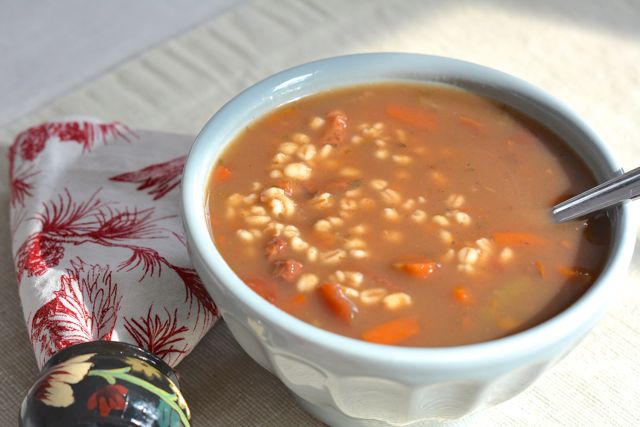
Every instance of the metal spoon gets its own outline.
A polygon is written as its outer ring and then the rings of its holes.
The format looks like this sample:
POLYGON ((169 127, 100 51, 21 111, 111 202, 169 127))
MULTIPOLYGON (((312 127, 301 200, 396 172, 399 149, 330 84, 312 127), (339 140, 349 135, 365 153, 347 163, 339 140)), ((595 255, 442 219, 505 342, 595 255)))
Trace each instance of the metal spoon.
POLYGON ((563 222, 581 217, 619 203, 626 200, 632 200, 640 196, 640 167, 639 167, 603 183, 557 205, 552 208, 552 214, 556 222, 563 222))

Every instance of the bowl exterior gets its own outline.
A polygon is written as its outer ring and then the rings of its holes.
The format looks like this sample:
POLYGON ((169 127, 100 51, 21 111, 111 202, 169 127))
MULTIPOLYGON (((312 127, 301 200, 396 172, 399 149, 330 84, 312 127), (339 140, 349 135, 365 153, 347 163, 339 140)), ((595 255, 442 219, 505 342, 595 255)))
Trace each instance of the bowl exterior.
POLYGON ((397 426, 460 418, 482 408, 497 404, 523 391, 541 374, 571 350, 590 329, 622 286, 634 245, 634 228, 626 206, 612 210, 615 238, 611 256, 600 278, 581 300, 555 318, 520 334, 486 343, 441 349, 413 349, 374 345, 323 331, 290 316, 267 303, 247 288, 225 263, 211 241, 204 215, 204 196, 208 175, 217 157, 239 129, 256 118, 284 103, 326 89, 368 82, 395 80, 452 84, 503 102, 538 120, 571 144, 600 179, 612 177, 621 171, 610 152, 589 127, 567 108, 543 92, 522 81, 495 70, 451 59, 407 54, 364 54, 330 59, 304 65, 273 76, 255 85, 232 100, 215 115, 199 135, 187 162, 183 183, 183 212, 185 228, 194 265, 217 304, 234 337, 254 360, 280 378, 309 412, 331 425, 367 426, 390 425, 397 426))
POLYGON ((277 376, 294 394, 301 405, 318 418, 332 426, 385 426, 426 425, 436 420, 441 421, 461 418, 483 408, 490 407, 511 398, 525 390, 547 369, 558 361, 574 347, 594 324, 588 323, 577 326, 573 333, 519 357, 509 357, 498 363, 496 359, 471 361, 463 366, 425 363, 391 358, 375 361, 346 352, 334 351, 279 326, 250 308, 219 284, 216 277, 207 274, 208 267, 205 260, 194 253, 194 263, 221 310, 221 314, 237 342, 257 363, 277 376))

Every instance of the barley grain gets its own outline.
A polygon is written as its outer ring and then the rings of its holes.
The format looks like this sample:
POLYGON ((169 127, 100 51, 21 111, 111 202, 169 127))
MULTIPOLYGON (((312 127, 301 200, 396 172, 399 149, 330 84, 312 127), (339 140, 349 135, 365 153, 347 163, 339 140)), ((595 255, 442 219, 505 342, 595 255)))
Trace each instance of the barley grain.
POLYGON ((298 163, 290 163, 284 168, 284 172, 285 176, 295 179, 300 180, 306 180, 310 178, 312 170, 309 166, 304 163, 298 163))
POLYGON ((305 273, 300 276, 296 283, 296 287, 299 292, 309 292, 315 289, 319 282, 318 277, 314 274, 309 273, 305 273))
POLYGON ((388 295, 382 298, 382 302, 384 306, 387 310, 394 311, 407 307, 412 305, 412 300, 411 296, 403 292, 396 292, 388 295))
POLYGON ((410 156, 406 155, 392 155, 392 159, 395 163, 399 164, 404 165, 410 164, 413 160, 410 156))
POLYGON ((328 144, 324 144, 320 150, 319 155, 320 158, 326 158, 330 155, 333 150, 333 146, 332 146, 328 144))
POLYGON ((336 249, 327 251, 319 253, 319 257, 321 262, 328 265, 333 265, 338 263, 345 259, 347 255, 345 251, 341 249, 336 249))
POLYGON ((296 226, 292 225, 285 225, 282 231, 282 234, 286 237, 291 239, 292 238, 298 236, 300 236, 300 232, 298 228, 296 226))
POLYGON ((401 201, 401 197, 399 193, 389 188, 385 189, 381 191, 381 196, 383 201, 388 204, 396 204, 400 202, 401 201))
POLYGON ((345 274, 345 281, 344 281, 346 285, 351 286, 355 288, 359 288, 362 284, 364 280, 364 275, 360 272, 346 271, 345 274))
POLYGON ((327 209, 333 206, 333 198, 331 194, 326 192, 324 193, 318 194, 312 198, 309 202, 311 206, 317 209, 327 209))
POLYGON ((444 216, 442 215, 435 215, 432 217, 432 221, 437 224, 444 227, 449 226, 450 224, 449 220, 444 216))
POLYGON ((468 264, 472 264, 476 263, 479 257, 479 250, 475 248, 469 247, 462 247, 458 252, 458 259, 461 263, 468 264))
POLYGON ((388 150, 384 149, 379 149, 375 151, 374 156, 378 159, 384 160, 384 159, 388 158, 389 154, 388 150))
POLYGON ((446 244, 449 245, 453 244, 454 242, 453 236, 451 232, 447 230, 439 230, 438 235, 441 241, 446 244))
POLYGON ((252 215, 246 217, 245 220, 249 225, 254 226, 261 226, 265 225, 271 221, 270 217, 266 215, 252 215))
POLYGON ((314 131, 318 130, 324 126, 325 122, 323 118, 316 116, 311 119, 309 126, 314 131))
POLYGON ((467 213, 460 211, 454 211, 453 216, 454 220, 459 224, 466 226, 470 225, 471 223, 471 218, 467 213))
POLYGON ((348 239, 345 241, 344 248, 347 249, 366 249, 367 245, 365 241, 360 238, 355 237, 348 239))
POLYGON ((370 186, 374 189, 379 191, 384 189, 388 186, 388 182, 382 179, 374 179, 370 181, 370 186))
POLYGON ((503 248, 499 255, 499 261, 503 264, 505 264, 511 261, 514 257, 514 252, 511 248, 507 247, 506 247, 504 248, 503 248))
POLYGON ((453 209, 458 209, 463 206, 465 201, 465 197, 463 195, 454 193, 449 196, 446 200, 446 204, 448 208, 453 209))
POLYGON ((356 259, 363 259, 367 257, 368 257, 368 252, 364 250, 360 249, 351 249, 349 252, 350 256, 356 259))
POLYGON ((306 144, 302 146, 297 150, 296 154, 299 158, 303 160, 308 161, 312 160, 316 155, 317 151, 315 145, 311 144, 306 144))
POLYGON ((291 157, 283 152, 278 152, 273 156, 272 160, 272 164, 275 165, 281 165, 289 161, 291 157))
POLYGON ((321 219, 316 222, 313 227, 315 231, 321 232, 325 233, 331 231, 332 227, 331 223, 327 220, 325 219, 321 219))
POLYGON ((312 246, 307 250, 307 260, 311 262, 315 262, 317 260, 318 256, 318 250, 317 248, 312 246))
POLYGON ((364 304, 369 306, 377 304, 388 294, 387 290, 383 288, 370 288, 360 292, 360 301, 364 304))
POLYGON ((301 144, 307 144, 311 141, 310 140, 309 136, 303 133, 296 133, 291 136, 292 141, 301 144))
POLYGON ((293 155, 298 149, 298 144, 291 142, 284 142, 279 145, 278 150, 278 151, 287 155, 293 155))
POLYGON ((279 170, 273 170, 269 172, 269 177, 273 179, 278 179, 283 177, 283 175, 281 171, 279 170))
POLYGON ((331 216, 326 219, 335 227, 339 227, 343 225, 344 224, 344 220, 341 218, 335 216, 331 216))
POLYGON ((291 238, 291 245, 290 243, 291 248, 295 251, 300 252, 304 251, 308 249, 309 245, 308 243, 298 236, 295 236, 291 238))
POLYGON ((367 229, 365 225, 363 224, 359 224, 348 229, 351 234, 363 236, 367 231, 367 229))
POLYGON ((423 223, 427 218, 427 213, 420 209, 416 209, 411 215, 411 220, 416 223, 423 223))
POLYGON ((242 195, 238 193, 234 193, 228 197, 227 201, 230 206, 238 206, 242 203, 243 199, 242 195))
POLYGON ((383 233, 383 237, 388 241, 394 243, 398 243, 402 241, 403 239, 403 235, 400 231, 396 230, 384 230, 383 233))
POLYGON ((254 236, 250 231, 243 229, 238 229, 236 233, 238 237, 241 240, 245 242, 251 242, 254 240, 254 236))
POLYGON ((359 291, 353 288, 346 286, 341 286, 341 289, 346 296, 351 299, 357 299, 359 296, 359 291))
POLYGON ((399 215, 396 209, 392 208, 384 208, 383 211, 383 217, 388 220, 393 221, 395 221, 399 219, 399 215))

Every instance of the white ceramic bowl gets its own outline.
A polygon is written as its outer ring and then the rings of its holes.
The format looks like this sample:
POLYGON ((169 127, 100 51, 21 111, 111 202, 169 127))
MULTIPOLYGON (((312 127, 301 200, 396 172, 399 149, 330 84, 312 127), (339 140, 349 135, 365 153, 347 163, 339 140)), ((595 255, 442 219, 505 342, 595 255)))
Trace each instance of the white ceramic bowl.
POLYGON ((454 419, 510 398, 522 391, 577 344, 602 314, 607 305, 620 291, 632 254, 636 231, 627 206, 612 209, 614 237, 610 255, 603 272, 586 294, 570 307, 550 320, 518 334, 484 343, 446 348, 411 348, 377 345, 345 337, 314 327, 287 314, 264 300, 243 284, 225 262, 212 242, 205 217, 205 189, 210 171, 227 144, 250 122, 285 103, 327 89, 369 82, 390 81, 431 82, 452 84, 507 104, 542 123, 572 145, 600 180, 611 178, 621 170, 607 147, 581 119, 551 96, 523 81, 498 71, 469 63, 440 57, 395 53, 382 53, 337 57, 302 65, 271 76, 239 94, 216 113, 199 134, 187 160, 182 186, 184 223, 194 264, 237 341, 254 360, 279 377, 308 411, 328 424, 349 426, 412 425, 431 420, 454 419))

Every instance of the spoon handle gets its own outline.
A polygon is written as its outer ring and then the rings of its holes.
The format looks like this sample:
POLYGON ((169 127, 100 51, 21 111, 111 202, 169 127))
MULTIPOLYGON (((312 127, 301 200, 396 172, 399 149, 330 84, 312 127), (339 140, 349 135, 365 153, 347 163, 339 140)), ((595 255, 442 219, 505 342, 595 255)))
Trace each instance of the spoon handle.
POLYGON ((634 199, 640 196, 640 167, 634 169, 584 192, 553 207, 552 211, 555 221, 559 223, 581 217, 588 214, 608 207, 629 199, 634 199))

